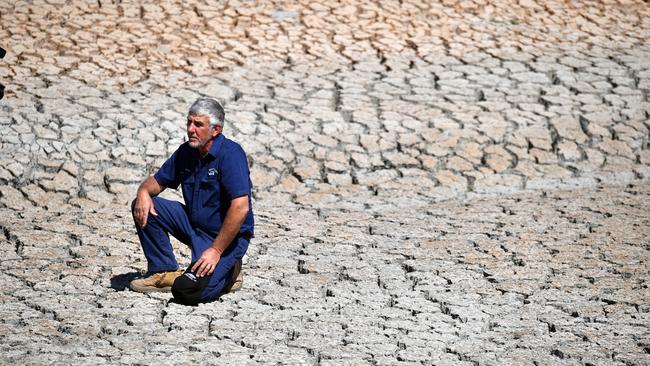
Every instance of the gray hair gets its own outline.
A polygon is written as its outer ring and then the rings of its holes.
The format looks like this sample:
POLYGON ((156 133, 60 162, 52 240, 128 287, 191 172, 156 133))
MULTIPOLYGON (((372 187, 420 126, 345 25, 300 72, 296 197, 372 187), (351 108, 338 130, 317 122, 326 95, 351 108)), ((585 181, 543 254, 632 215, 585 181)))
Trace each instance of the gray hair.
POLYGON ((208 116, 210 128, 218 125, 223 126, 225 117, 225 113, 223 107, 214 99, 206 97, 201 97, 195 101, 192 105, 189 110, 189 114, 194 115, 203 115, 208 116))

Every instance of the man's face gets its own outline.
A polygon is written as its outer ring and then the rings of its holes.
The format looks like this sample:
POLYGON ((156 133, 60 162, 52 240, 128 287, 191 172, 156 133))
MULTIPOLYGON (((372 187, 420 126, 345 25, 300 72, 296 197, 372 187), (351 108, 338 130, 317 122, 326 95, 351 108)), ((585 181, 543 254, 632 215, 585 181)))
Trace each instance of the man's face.
POLYGON ((209 128, 209 120, 208 116, 202 115, 196 115, 190 114, 187 118, 187 133, 189 145, 194 148, 202 148, 220 133, 221 126, 214 126, 214 128, 209 128))

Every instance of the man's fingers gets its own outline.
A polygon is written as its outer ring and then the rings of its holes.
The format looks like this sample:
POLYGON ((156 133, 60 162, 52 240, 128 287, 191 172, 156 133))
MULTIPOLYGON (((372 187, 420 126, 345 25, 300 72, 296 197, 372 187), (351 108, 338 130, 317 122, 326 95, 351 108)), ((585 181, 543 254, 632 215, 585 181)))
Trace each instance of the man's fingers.
POLYGON ((141 215, 142 228, 143 227, 146 225, 148 216, 146 211, 143 211, 141 215))
POLYGON ((202 277, 207 275, 211 275, 214 271, 218 262, 219 262, 220 256, 218 255, 215 256, 213 252, 209 250, 215 248, 208 248, 196 262, 192 267, 191 271, 195 273, 198 277, 202 277))
POLYGON ((146 226, 148 216, 146 211, 142 210, 138 210, 137 212, 136 210, 136 219, 140 227, 145 227, 145 224, 146 226))
POLYGON ((198 276, 201 277, 206 276, 212 274, 216 266, 215 264, 212 264, 206 261, 205 260, 199 269, 198 276))
POLYGON ((142 218, 141 213, 137 210, 135 210, 134 213, 134 218, 138 226, 142 227, 142 218))
POLYGON ((199 259, 194 265, 191 270, 193 272, 198 274, 197 272, 197 268, 198 269, 200 265, 203 261, 202 259, 199 259))
POLYGON ((211 266, 209 263, 206 262, 205 261, 201 267, 199 277, 202 277, 206 275, 208 271, 211 266))
POLYGON ((151 208, 150 206, 149 213, 150 213, 155 216, 157 216, 158 215, 152 202, 151 208))

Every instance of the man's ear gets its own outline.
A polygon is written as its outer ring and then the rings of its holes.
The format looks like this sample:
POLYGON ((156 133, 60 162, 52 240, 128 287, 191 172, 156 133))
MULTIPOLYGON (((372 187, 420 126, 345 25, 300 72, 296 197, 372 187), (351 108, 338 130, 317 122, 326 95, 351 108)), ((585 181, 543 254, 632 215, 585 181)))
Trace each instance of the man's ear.
POLYGON ((222 130, 223 127, 220 125, 216 125, 212 127, 211 133, 213 138, 214 138, 220 134, 222 130))

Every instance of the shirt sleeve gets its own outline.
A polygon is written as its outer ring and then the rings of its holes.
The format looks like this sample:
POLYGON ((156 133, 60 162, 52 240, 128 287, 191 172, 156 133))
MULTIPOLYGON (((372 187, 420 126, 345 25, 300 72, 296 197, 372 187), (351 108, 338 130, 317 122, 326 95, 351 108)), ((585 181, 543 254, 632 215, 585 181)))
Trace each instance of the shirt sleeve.
POLYGON ((159 170, 155 173, 154 177, 159 184, 169 188, 176 189, 180 183, 180 180, 178 176, 178 172, 176 160, 180 149, 174 152, 170 158, 166 160, 159 170))
POLYGON ((249 170, 246 156, 242 148, 237 146, 223 156, 223 159, 220 165, 221 172, 221 184, 224 191, 225 195, 229 200, 249 194, 251 188, 250 185, 249 170))

